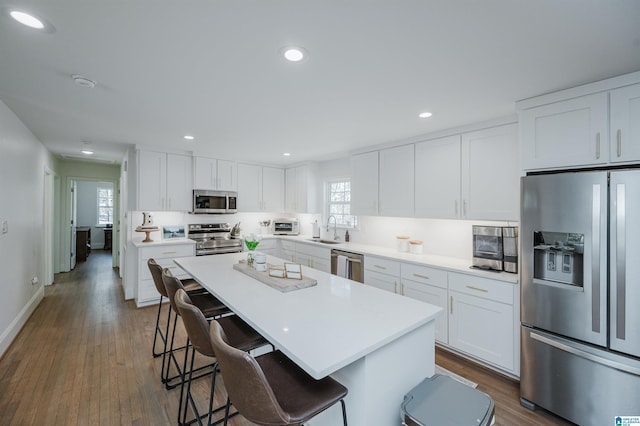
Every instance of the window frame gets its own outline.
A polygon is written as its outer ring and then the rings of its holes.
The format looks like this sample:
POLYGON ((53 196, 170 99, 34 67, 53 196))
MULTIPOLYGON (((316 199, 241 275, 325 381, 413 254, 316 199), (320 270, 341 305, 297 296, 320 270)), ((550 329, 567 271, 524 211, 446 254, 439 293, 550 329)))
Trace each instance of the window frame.
MULTIPOLYGON (((352 207, 351 192, 351 179, 347 177, 343 178, 336 178, 328 179, 325 183, 325 197, 326 201, 324 214, 325 212, 327 226, 332 226, 327 222, 332 215, 336 218, 336 229, 357 229, 358 223, 357 216, 351 213, 347 215, 343 214, 338 215, 331 213, 331 205, 348 205, 350 212, 352 207), (349 201, 347 202, 342 201, 332 202, 331 198, 332 192, 332 184, 339 184, 341 183, 345 183, 349 184, 348 194, 349 192, 349 201), (352 219, 352 222, 350 226, 344 221, 338 222, 338 216, 344 217, 349 215, 352 219)), ((346 191, 336 191, 339 192, 348 192, 346 191)))
POLYGON ((96 189, 96 201, 97 205, 96 218, 96 223, 98 227, 105 227, 109 224, 113 224, 114 215, 115 211, 114 200, 114 188, 106 186, 98 186, 96 189), (110 209, 110 213, 109 213, 107 218, 111 220, 107 222, 101 222, 102 215, 100 210, 105 208, 110 209), (105 206, 101 205, 101 200, 106 199, 108 202, 110 199, 110 205, 105 206), (107 195, 106 197, 101 196, 101 191, 107 191, 107 195))

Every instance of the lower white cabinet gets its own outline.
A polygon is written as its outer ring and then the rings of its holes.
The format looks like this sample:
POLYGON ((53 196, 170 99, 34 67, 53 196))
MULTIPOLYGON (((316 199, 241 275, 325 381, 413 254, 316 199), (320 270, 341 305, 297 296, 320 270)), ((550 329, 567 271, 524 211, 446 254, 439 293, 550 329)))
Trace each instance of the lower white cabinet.
POLYGON ((514 293, 518 289, 514 284, 501 282, 465 274, 449 273, 449 346, 506 370, 518 374, 516 355, 519 349, 515 348, 518 318, 514 318, 514 293))
POLYGON ((365 262, 364 271, 364 284, 395 293, 400 293, 400 262, 393 261, 388 259, 372 256, 366 256, 364 262, 365 262))
POLYGON ((331 250, 328 248, 320 247, 315 245, 283 240, 281 240, 282 249, 281 252, 281 257, 286 261, 300 264, 304 267, 308 267, 330 273, 331 271, 331 250))
POLYGON ((140 307, 158 303, 160 296, 153 281, 147 262, 151 257, 163 268, 169 268, 172 274, 181 279, 190 278, 187 274, 172 261, 176 258, 186 257, 195 255, 195 244, 183 244, 167 244, 148 246, 141 246, 137 248, 137 262, 138 266, 137 285, 134 290, 136 306, 140 307))
POLYGON ((278 257, 282 257, 281 253, 281 249, 280 240, 273 238, 267 239, 262 239, 257 247, 257 251, 273 256, 278 257))

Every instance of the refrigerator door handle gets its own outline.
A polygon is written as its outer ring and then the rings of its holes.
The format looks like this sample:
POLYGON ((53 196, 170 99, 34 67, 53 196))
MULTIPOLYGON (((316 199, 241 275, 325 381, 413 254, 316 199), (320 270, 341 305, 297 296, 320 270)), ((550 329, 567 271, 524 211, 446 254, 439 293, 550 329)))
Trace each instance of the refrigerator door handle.
POLYGON ((626 318, 626 263, 626 221, 625 217, 626 209, 626 185, 619 182, 616 186, 616 242, 615 246, 616 254, 616 284, 616 326, 616 337, 619 339, 625 339, 626 329, 625 316, 626 318))
POLYGON ((592 293, 591 297, 592 307, 592 332, 600 333, 600 249, 601 194, 601 186, 598 184, 593 184, 592 191, 592 293))
POLYGON ((563 351, 585 359, 617 370, 638 376, 640 376, 640 368, 638 368, 601 357, 581 350, 561 342, 533 332, 530 332, 530 337, 533 339, 563 351))

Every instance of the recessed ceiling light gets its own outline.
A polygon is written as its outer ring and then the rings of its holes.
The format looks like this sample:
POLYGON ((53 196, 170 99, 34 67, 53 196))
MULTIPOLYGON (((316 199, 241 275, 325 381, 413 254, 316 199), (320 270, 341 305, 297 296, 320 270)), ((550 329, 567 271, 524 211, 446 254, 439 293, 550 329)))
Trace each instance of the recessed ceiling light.
POLYGON ((292 62, 299 62, 306 58, 306 54, 305 50, 299 47, 287 47, 282 49, 282 53, 285 59, 292 62))
POLYGON ((432 116, 432 113, 430 112, 423 112, 419 114, 419 117, 422 118, 428 118, 432 116))
POLYGON ((291 153, 287 152, 283 153, 283 156, 287 156, 285 157, 291 156, 291 153))
POLYGON ((193 140, 195 139, 194 136, 189 135, 185 135, 184 138, 184 139, 189 140, 193 140))
POLYGON ((81 150, 81 153, 87 155, 93 155, 94 153, 93 151, 84 149, 85 150, 81 150))
POLYGON ((44 23, 39 19, 32 15, 21 11, 15 10, 10 11, 10 15, 13 19, 22 24, 31 28, 38 29, 44 29, 45 27, 44 23))
POLYGON ((96 82, 83 76, 74 74, 71 77, 77 85, 87 88, 93 88, 96 86, 96 82))

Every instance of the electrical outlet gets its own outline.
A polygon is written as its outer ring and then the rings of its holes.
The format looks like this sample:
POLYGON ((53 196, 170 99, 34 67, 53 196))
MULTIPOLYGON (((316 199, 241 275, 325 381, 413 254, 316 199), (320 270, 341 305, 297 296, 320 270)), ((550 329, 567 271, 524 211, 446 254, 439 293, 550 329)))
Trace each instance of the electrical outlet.
POLYGON ((31 281, 32 286, 33 285, 37 285, 39 282, 39 280, 37 276, 34 276, 31 281))
POLYGON ((7 234, 9 229, 8 221, 3 219, 1 227, 2 231, 2 234, 7 234))

